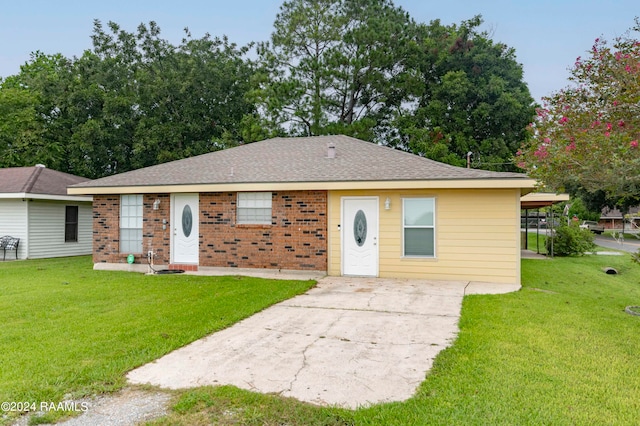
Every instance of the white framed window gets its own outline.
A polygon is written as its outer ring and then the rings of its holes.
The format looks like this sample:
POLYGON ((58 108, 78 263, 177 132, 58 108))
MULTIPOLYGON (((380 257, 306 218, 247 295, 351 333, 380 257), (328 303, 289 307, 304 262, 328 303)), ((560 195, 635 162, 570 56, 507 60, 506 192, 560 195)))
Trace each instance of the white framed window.
POLYGON ((410 257, 435 257, 435 198, 403 198, 403 256, 410 257))
POLYGON ((239 192, 237 200, 237 224, 272 224, 272 192, 239 192))
POLYGON ((143 195, 121 195, 120 210, 120 253, 142 253, 143 217, 143 195))

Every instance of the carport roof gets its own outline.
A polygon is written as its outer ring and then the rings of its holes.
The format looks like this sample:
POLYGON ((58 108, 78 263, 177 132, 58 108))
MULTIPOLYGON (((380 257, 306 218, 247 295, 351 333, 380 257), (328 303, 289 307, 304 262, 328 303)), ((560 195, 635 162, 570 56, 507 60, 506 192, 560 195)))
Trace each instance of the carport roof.
POLYGON ((570 197, 569 194, 541 193, 529 193, 522 197, 521 198, 521 209, 536 209, 553 205, 553 204, 561 202, 568 201, 570 197))

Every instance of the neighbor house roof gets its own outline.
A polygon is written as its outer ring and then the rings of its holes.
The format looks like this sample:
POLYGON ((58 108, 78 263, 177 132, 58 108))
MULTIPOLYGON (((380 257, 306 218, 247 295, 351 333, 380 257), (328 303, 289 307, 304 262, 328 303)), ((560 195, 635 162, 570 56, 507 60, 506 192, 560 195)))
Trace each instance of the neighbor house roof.
POLYGON ((69 189, 71 193, 91 193, 174 192, 233 190, 265 190, 269 187, 285 189, 355 189, 364 187, 366 183, 386 183, 386 188, 405 187, 407 182, 440 182, 439 187, 469 187, 464 182, 486 182, 478 186, 493 186, 489 182, 494 182, 496 187, 504 187, 506 181, 512 182, 506 186, 517 188, 533 188, 534 181, 520 173, 504 173, 455 167, 408 153, 350 137, 340 135, 290 138, 275 138, 132 171, 79 184, 69 189), (334 146, 334 157, 329 152, 329 146, 334 146), (461 184, 442 184, 455 181, 461 184))
MULTIPOLYGON (((601 215, 600 219, 622 219, 623 215, 621 211, 617 208, 605 207, 601 209, 601 215)), ((628 214, 632 215, 637 215, 640 211, 640 206, 636 206, 638 207, 633 207, 629 208, 628 214)))
MULTIPOLYGON (((89 179, 82 177, 49 169, 41 165, 30 167, 22 167, 4 168, 0 169, 0 198, 21 198, 54 199, 66 200, 71 199, 79 199, 79 197, 70 197, 67 193, 67 187, 82 182, 88 181, 89 179)), ((92 198, 80 197, 81 198, 90 201, 92 198)))

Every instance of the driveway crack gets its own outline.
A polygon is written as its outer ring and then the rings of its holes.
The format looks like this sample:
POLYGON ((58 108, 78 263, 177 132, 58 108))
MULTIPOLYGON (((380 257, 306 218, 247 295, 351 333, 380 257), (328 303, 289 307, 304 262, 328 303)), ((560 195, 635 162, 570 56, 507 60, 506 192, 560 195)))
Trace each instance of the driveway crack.
POLYGON ((397 314, 415 316, 438 317, 459 317, 459 314, 451 313, 430 313, 413 312, 392 310, 376 309, 354 308, 336 307, 316 306, 291 305, 290 308, 299 308, 303 309, 308 308, 328 310, 336 311, 353 312, 374 312, 388 314, 397 314))
POLYGON ((321 334, 314 340, 307 345, 302 351, 303 361, 301 366, 295 374, 293 378, 289 384, 288 392, 292 392, 293 386, 297 382, 299 374, 307 367, 309 366, 307 358, 307 351, 315 344, 320 340, 325 339, 328 331, 344 316, 340 314, 326 327, 325 332, 321 334))

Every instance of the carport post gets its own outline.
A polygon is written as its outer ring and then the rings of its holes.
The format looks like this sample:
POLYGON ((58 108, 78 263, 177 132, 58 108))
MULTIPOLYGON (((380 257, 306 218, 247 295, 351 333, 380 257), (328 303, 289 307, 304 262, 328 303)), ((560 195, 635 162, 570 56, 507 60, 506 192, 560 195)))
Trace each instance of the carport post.
POLYGON ((540 208, 536 209, 536 221, 537 227, 536 238, 537 254, 540 254, 539 245, 539 241, 540 221, 539 212, 540 208))
POLYGON ((528 250, 528 233, 529 213, 529 209, 525 209, 525 245, 524 249, 527 250, 528 250))

